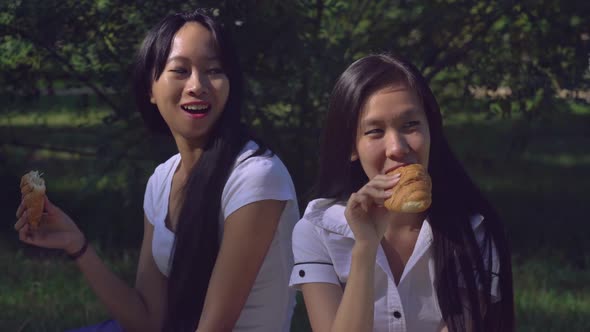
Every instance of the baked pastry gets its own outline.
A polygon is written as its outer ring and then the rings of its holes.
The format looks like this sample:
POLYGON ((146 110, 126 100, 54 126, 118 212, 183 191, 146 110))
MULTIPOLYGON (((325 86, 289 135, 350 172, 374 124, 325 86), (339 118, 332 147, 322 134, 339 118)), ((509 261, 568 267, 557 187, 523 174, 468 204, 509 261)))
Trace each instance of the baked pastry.
POLYGON ((28 221, 32 229, 34 230, 38 228, 40 223, 42 214, 43 212, 46 188, 45 183, 38 171, 31 171, 22 176, 20 186, 23 203, 28 215, 28 221))
POLYGON ((406 166, 400 167, 387 174, 394 175, 401 172, 400 180, 392 189, 392 196, 384 202, 384 206, 389 210, 399 212, 416 213, 425 211, 431 204, 431 196, 432 184, 431 179, 426 170, 421 164, 411 164, 406 166))

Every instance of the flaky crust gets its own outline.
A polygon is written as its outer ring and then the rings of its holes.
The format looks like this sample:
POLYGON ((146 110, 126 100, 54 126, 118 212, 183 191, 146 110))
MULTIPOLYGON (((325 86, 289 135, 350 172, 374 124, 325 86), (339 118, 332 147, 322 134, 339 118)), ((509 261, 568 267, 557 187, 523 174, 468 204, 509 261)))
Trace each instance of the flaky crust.
POLYGON ((38 171, 30 171, 30 172, 22 176, 20 186, 23 203, 25 207, 29 223, 32 229, 37 229, 40 223, 44 206, 44 200, 46 189, 44 181, 38 171))
POLYGON ((421 164, 411 164, 406 166, 400 167, 387 174, 394 175, 401 172, 400 181, 392 188, 392 196, 384 202, 384 206, 389 210, 398 212, 417 213, 425 211, 431 204, 431 196, 432 184, 431 179, 426 170, 421 164))

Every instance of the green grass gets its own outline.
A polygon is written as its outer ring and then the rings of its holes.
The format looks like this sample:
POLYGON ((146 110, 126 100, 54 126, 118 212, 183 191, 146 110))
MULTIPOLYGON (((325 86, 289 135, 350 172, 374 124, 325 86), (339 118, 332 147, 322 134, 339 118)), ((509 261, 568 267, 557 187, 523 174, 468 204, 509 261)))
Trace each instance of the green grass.
MULTIPOLYGON (((18 331, 21 326, 26 325, 22 331, 60 331, 64 329, 94 324, 108 318, 107 313, 86 285, 74 264, 61 257, 30 258, 21 251, 0 254, 0 264, 13 267, 0 275, 0 307, 2 311, 0 323, 4 331, 18 331)), ((560 260, 521 259, 516 256, 514 263, 515 300, 519 331, 590 331, 590 271, 582 270, 566 265, 560 260)), ((137 255, 136 251, 129 250, 109 255, 107 261, 116 273, 131 283, 134 274, 137 255)), ((292 332, 309 331, 307 319, 300 297, 292 324, 292 332)))
MULTIPOLYGON (((0 275, 0 331, 57 331, 96 323, 109 317, 87 286, 73 264, 54 253, 23 246, 17 240, 11 226, 18 199, 18 179, 23 172, 30 169, 39 169, 45 172, 50 197, 72 215, 96 244, 109 250, 101 250, 114 270, 131 283, 134 278, 137 253, 141 236, 143 190, 148 177, 156 164, 164 160, 171 150, 169 146, 119 124, 110 125, 103 122, 106 111, 102 107, 89 108, 82 112, 67 112, 75 103, 66 106, 7 113, 0 121, 0 143, 17 141, 21 144, 0 144, 0 179, 4 185, 1 193, 0 217, 6 221, 0 228, 0 266, 7 267, 0 275), (111 165, 112 152, 96 149, 107 141, 112 151, 123 151, 134 157, 111 165), (74 150, 59 151, 48 149, 44 145, 56 145, 74 150), (88 155, 77 151, 92 151, 88 155)), ((560 111, 529 124, 519 120, 486 119, 482 114, 461 114, 450 116, 446 126, 447 134, 456 152, 478 184, 490 198, 504 219, 513 251, 514 284, 518 331, 590 331, 590 243, 587 239, 590 229, 587 214, 590 162, 590 106, 572 102, 570 113, 560 111)), ((293 321, 293 331, 308 331, 309 327, 304 309, 300 302, 293 321)), ((290 156, 287 160, 301 160, 290 156)))

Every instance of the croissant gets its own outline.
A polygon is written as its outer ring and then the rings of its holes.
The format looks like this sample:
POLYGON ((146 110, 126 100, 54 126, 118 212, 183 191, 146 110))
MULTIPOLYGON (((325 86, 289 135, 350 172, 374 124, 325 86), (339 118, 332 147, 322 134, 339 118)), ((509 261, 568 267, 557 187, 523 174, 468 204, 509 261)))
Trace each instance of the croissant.
POLYGON ((22 176, 20 186, 23 203, 28 215, 28 220, 32 229, 37 229, 39 226, 44 206, 44 199, 46 190, 45 183, 38 171, 31 171, 22 176))
POLYGON ((401 173, 400 181, 392 189, 392 196, 384 202, 384 206, 389 210, 399 212, 416 213, 425 211, 431 204, 431 196, 432 184, 431 179, 426 170, 421 164, 411 164, 406 166, 400 167, 387 174, 390 175, 401 173))

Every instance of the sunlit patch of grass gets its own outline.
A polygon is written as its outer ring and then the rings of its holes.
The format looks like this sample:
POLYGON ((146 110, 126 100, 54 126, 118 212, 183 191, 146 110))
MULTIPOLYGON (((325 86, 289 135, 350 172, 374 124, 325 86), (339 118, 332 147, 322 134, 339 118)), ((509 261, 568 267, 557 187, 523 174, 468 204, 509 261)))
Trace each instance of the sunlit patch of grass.
POLYGON ((590 166, 590 153, 581 155, 568 153, 558 153, 544 154, 540 153, 532 154, 527 154, 522 158, 529 160, 533 162, 537 162, 552 166, 567 167, 572 167, 585 165, 586 166, 590 166))
MULTIPOLYGON (((590 273, 584 269, 590 266, 590 243, 586 238, 590 231, 590 223, 586 222, 587 189, 590 185, 588 174, 590 137, 585 133, 590 125, 589 106, 576 104, 577 110, 570 114, 557 114, 540 119, 529 125, 498 117, 488 120, 484 113, 454 114, 446 124, 446 131, 453 147, 471 175, 489 197, 504 220, 514 253, 514 276, 518 331, 590 331, 590 273), (525 128, 529 134, 526 146, 520 155, 509 156, 511 140, 525 128)), ((146 181, 154 166, 166 159, 158 159, 149 154, 157 146, 145 137, 137 148, 138 154, 146 157, 142 162, 121 161, 112 168, 107 167, 108 161, 99 154, 86 156, 65 151, 5 146, 2 151, 6 156, 5 165, 12 173, 3 177, 3 185, 15 189, 6 196, 0 209, 5 220, 12 220, 19 199, 18 182, 21 170, 38 169, 44 171, 50 197, 76 220, 84 231, 112 251, 108 262, 131 283, 135 272, 136 249, 141 238, 142 211, 141 206, 146 181)), ((9 266, 0 275, 0 330, 16 331, 25 323, 24 331, 57 331, 96 323, 108 317, 105 310, 92 293, 74 264, 58 256, 39 255, 44 251, 24 249, 15 244, 16 240, 4 249, 0 240, 0 266, 9 266)), ((80 150, 89 149, 93 151, 115 133, 115 129, 101 121, 109 112, 96 107, 83 111, 64 112, 56 105, 38 112, 10 113, 8 118, 0 118, 0 139, 8 142, 15 138, 27 143, 43 143, 80 150)), ((309 327, 300 295, 293 323, 293 332, 308 331, 309 327)), ((117 140, 108 140, 112 148, 131 149, 136 147, 117 140)), ((286 154, 285 160, 310 161, 286 154)))
POLYGON ((103 119, 110 115, 112 113, 107 109, 101 108, 99 109, 93 109, 83 113, 75 113, 67 111, 57 111, 28 113, 18 112, 13 112, 5 113, 0 119, 0 126, 24 127, 33 125, 38 126, 78 127, 83 126, 91 126, 103 123, 103 119))
MULTIPOLYGON (((0 325, 7 331, 15 331, 26 323, 25 331, 35 332, 56 331, 95 324, 109 318, 105 309, 90 289, 75 265, 61 256, 53 254, 38 258, 39 250, 28 249, 14 252, 3 252, 0 256, 0 264, 12 267, 0 275, 0 325)), ((590 271, 577 268, 564 263, 558 256, 531 259, 516 256, 513 263, 515 298, 518 331, 590 331, 590 271)), ((98 248, 100 255, 107 258, 107 265, 119 276, 132 285, 137 261, 137 250, 128 250, 106 253, 98 248)), ((298 303, 292 323, 292 331, 296 332, 309 331, 309 326, 302 297, 298 293, 298 303)))
POLYGON ((518 263, 516 259, 513 266, 515 297, 515 304, 519 331, 590 331, 590 286, 588 282, 590 278, 590 271, 573 267, 556 258, 547 258, 541 259, 540 257, 518 263))
MULTIPOLYGON (((93 324, 107 318, 106 311, 89 288, 74 263, 60 256, 51 255, 44 258, 36 258, 20 250, 15 253, 0 253, 0 266, 12 266, 0 275, 0 325, 3 331, 15 331, 24 326, 23 331, 63 331, 64 329, 93 324)), ((137 254, 125 252, 115 257, 108 257, 106 263, 125 280, 131 281, 134 273, 137 254)), ((27 252, 38 252, 28 248, 27 252)))

